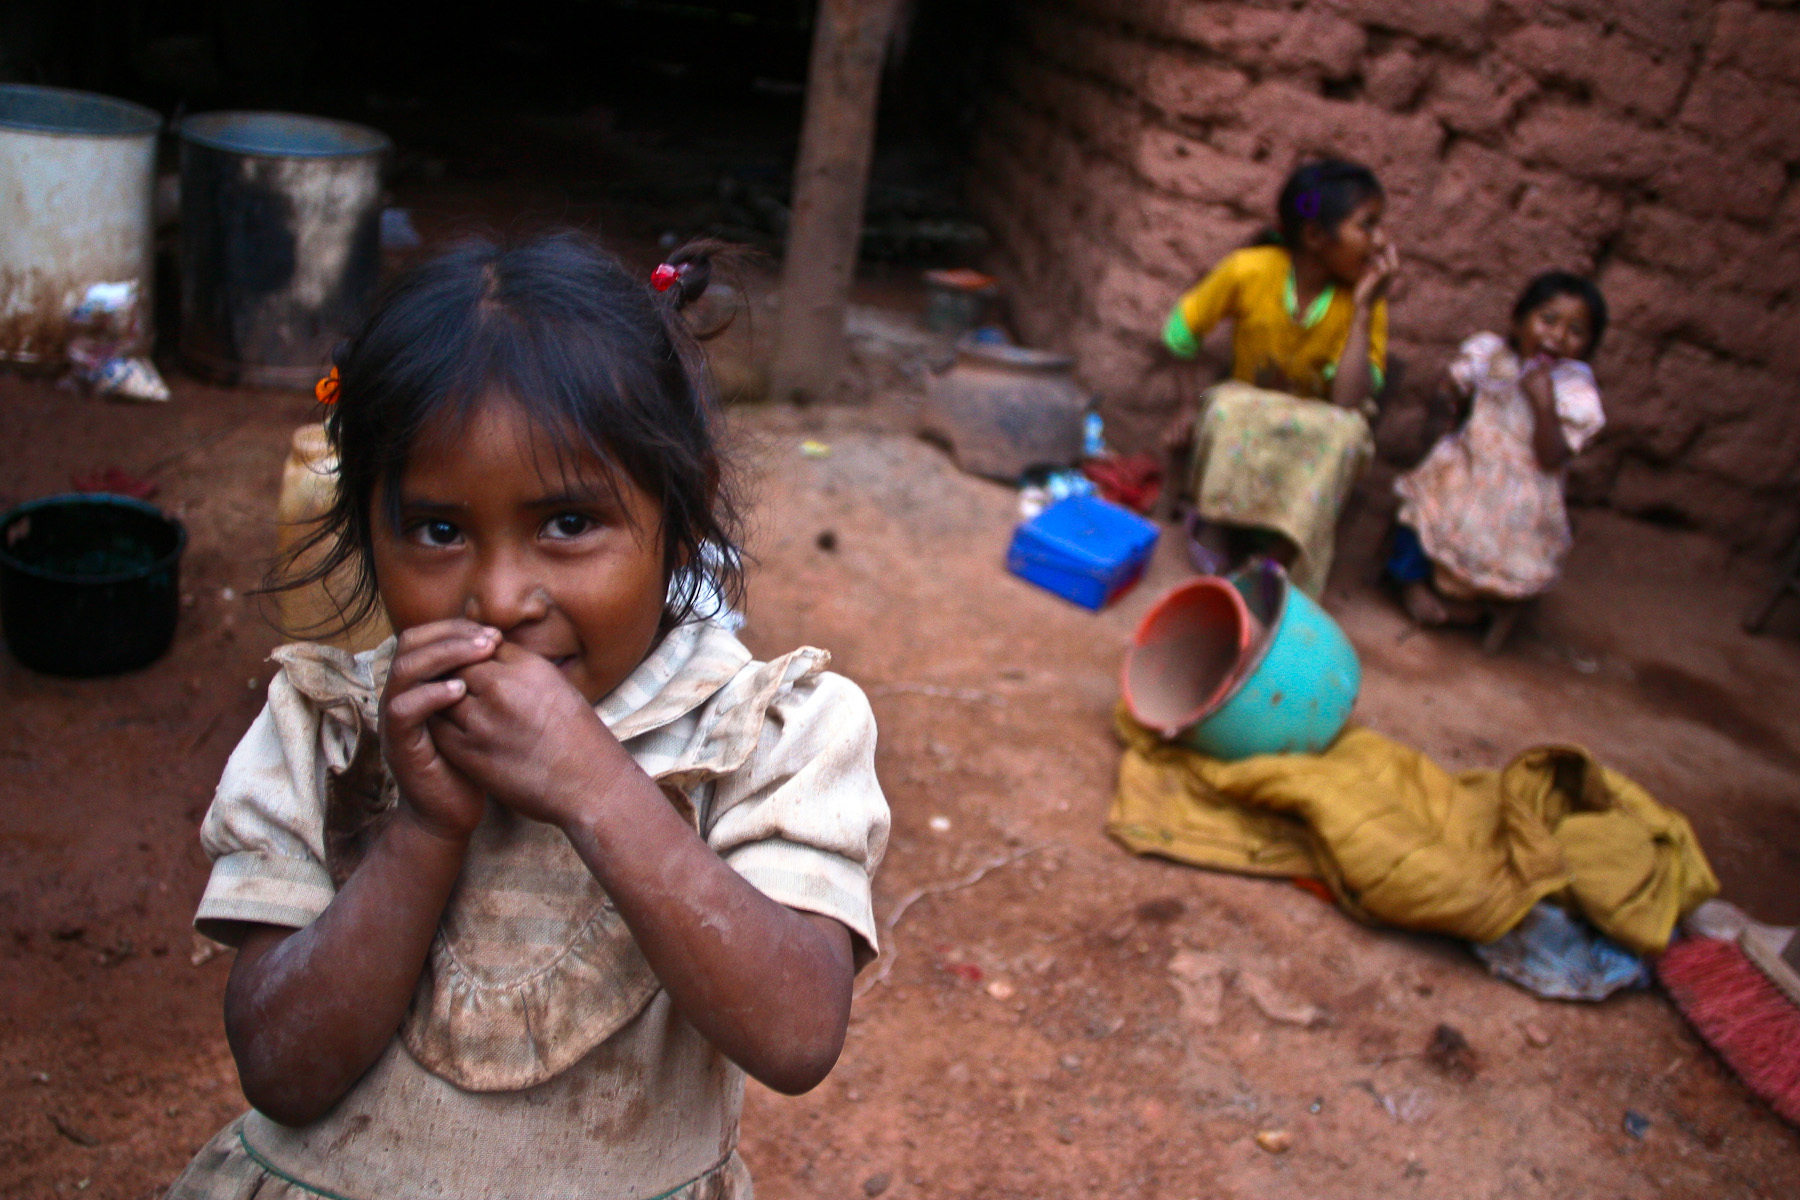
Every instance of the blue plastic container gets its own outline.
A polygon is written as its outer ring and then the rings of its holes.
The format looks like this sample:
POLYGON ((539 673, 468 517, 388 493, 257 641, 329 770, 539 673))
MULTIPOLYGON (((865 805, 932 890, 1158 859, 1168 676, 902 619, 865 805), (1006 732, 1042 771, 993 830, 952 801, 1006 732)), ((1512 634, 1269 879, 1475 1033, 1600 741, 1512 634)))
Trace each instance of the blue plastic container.
POLYGON ((1357 654, 1337 623, 1275 564, 1264 562, 1244 568, 1227 577, 1266 630, 1239 673, 1240 681, 1213 711, 1180 738, 1199 752, 1228 762, 1269 753, 1320 753, 1332 743, 1347 722, 1360 687, 1361 671, 1357 654))
POLYGON ((1091 495, 1073 496, 1052 505, 1016 529, 1007 557, 1007 568, 1016 575, 1084 607, 1098 611, 1130 589, 1141 576, 1160 534, 1158 525, 1124 508, 1091 495))

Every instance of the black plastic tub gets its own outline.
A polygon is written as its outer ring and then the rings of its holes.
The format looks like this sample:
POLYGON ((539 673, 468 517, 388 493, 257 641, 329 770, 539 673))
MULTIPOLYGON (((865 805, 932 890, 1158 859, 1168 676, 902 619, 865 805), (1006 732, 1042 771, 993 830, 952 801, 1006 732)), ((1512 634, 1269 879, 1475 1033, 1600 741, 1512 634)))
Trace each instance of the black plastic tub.
POLYGON ((188 537, 182 524, 153 506, 128 497, 99 494, 58 495, 22 504, 0 517, 0 627, 12 652, 24 665, 53 675, 102 676, 145 666, 163 655, 172 641, 179 609, 179 561, 188 537))

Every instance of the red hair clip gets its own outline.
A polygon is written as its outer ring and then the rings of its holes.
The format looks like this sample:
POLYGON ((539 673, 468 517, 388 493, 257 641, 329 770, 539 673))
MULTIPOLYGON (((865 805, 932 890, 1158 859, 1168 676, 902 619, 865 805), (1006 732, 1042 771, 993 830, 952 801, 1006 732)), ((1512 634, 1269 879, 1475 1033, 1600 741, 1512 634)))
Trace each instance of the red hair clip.
POLYGON ((655 267, 650 276, 650 281, 653 288, 659 292, 665 292, 671 287, 678 283, 686 267, 680 267, 664 262, 655 267))
POLYGON ((318 402, 323 405, 333 405, 338 401, 341 388, 338 368, 333 366, 328 375, 318 381, 315 386, 315 396, 318 402))

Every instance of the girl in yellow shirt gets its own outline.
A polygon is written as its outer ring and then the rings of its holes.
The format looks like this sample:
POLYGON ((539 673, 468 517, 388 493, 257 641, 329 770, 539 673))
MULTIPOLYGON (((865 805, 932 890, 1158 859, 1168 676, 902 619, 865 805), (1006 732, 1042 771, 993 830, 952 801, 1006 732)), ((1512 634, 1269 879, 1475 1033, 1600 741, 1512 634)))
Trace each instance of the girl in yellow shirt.
POLYGON ((1194 358, 1201 340, 1223 319, 1234 322, 1232 381, 1209 390, 1192 431, 1194 449, 1191 481, 1204 543, 1224 561, 1247 542, 1238 531, 1260 532, 1248 540, 1288 564, 1298 584, 1316 596, 1329 569, 1337 516, 1372 443, 1366 418, 1385 379, 1387 331, 1386 292, 1398 266, 1397 253, 1382 227, 1386 197, 1373 173, 1358 164, 1328 159, 1303 165, 1288 177, 1277 203, 1280 243, 1235 251, 1178 301, 1163 331, 1163 341, 1178 358, 1194 358))

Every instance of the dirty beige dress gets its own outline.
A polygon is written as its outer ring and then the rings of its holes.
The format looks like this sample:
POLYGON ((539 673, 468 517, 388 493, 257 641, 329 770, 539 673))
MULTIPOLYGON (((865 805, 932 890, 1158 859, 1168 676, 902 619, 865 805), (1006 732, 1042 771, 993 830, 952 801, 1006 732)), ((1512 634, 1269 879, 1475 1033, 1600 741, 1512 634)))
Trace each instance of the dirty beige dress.
MULTIPOLYGON (((1434 582, 1446 594, 1520 600, 1543 593, 1557 579, 1572 542, 1564 498, 1564 470, 1547 471, 1539 464, 1532 441, 1536 415, 1519 382, 1522 364, 1501 336, 1486 331, 1466 339, 1449 369, 1453 380, 1474 401, 1464 427, 1441 440, 1418 467, 1395 482, 1395 490, 1402 502, 1398 520, 1414 529, 1435 569, 1434 582)), ((1564 439, 1572 453, 1581 451, 1605 425, 1595 378, 1585 363, 1565 359, 1552 370, 1553 399, 1564 439)))
MULTIPOLYGON (((492 805, 475 835, 409 1012, 389 1048, 326 1117, 294 1129, 251 1110, 206 1145, 171 1189, 168 1200, 499 1200, 738 1200, 752 1195, 748 1173, 735 1151, 744 1076, 675 1011, 617 912, 560 830, 492 805)), ((613 733, 699 829, 710 847, 758 889, 786 906, 835 918, 857 935, 860 962, 876 948, 869 880, 885 849, 889 815, 873 770, 875 727, 866 699, 852 683, 825 670, 827 654, 806 647, 768 663, 755 662, 734 636, 709 623, 681 625, 596 709, 613 733)), ((377 752, 373 723, 394 644, 359 655, 307 644, 281 648, 267 706, 230 759, 201 835, 215 865, 195 921, 200 931, 230 941, 249 922, 302 928, 323 912, 392 802, 393 788, 377 752)))

